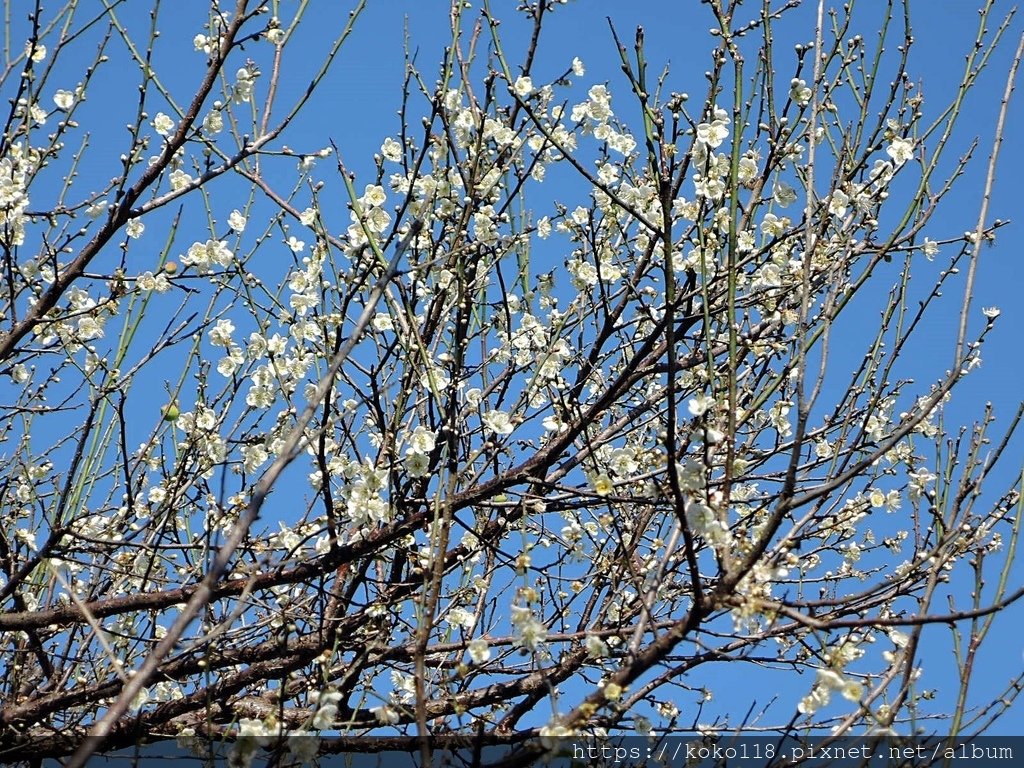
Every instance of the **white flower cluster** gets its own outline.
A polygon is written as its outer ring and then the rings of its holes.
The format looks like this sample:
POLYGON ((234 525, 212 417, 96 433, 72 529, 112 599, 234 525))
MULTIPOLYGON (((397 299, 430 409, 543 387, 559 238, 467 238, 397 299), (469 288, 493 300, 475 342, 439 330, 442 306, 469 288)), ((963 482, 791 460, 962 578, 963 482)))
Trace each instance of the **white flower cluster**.
POLYGON ((76 287, 68 291, 68 300, 67 315, 49 323, 38 325, 33 332, 40 340, 43 345, 51 345, 59 340, 70 352, 78 351, 87 342, 104 336, 105 323, 116 307, 108 302, 100 304, 85 291, 76 287))
POLYGON ((720 146, 729 135, 728 120, 728 113, 715 105, 713 112, 713 119, 709 122, 700 123, 696 129, 697 141, 710 149, 715 149, 720 146))
MULTIPOLYGON (((305 317, 311 309, 318 306, 321 302, 320 288, 322 283, 323 251, 319 248, 313 248, 313 256, 302 258, 303 269, 295 269, 289 275, 287 285, 292 292, 289 297, 289 306, 299 319, 305 317)), ((294 323, 291 332, 296 338, 308 340, 317 340, 323 335, 319 325, 315 323, 294 323)))
POLYGON ((249 103, 252 97, 255 83, 255 79, 259 76, 259 71, 251 67, 244 67, 238 69, 236 73, 236 81, 232 91, 232 101, 237 104, 249 103))
POLYGON ((812 98, 813 92, 807 85, 806 80, 795 78, 791 80, 790 89, 790 96, 797 105, 801 107, 806 106, 812 98))
POLYGON ((387 196, 382 186, 373 184, 366 184, 363 195, 356 200, 356 204, 350 214, 351 223, 347 230, 348 240, 348 251, 350 255, 368 243, 370 235, 376 237, 382 234, 391 223, 391 215, 382 207, 386 204, 387 196))
POLYGON ((407 195, 411 189, 410 215, 420 218, 427 222, 437 218, 443 218, 453 215, 461 201, 463 185, 462 179, 454 168, 437 168, 430 174, 422 174, 415 177, 411 175, 393 174, 389 181, 390 188, 398 194, 407 195))
POLYGON ((223 107, 223 103, 218 100, 213 102, 213 108, 203 119, 202 125, 204 132, 210 135, 215 135, 221 132, 224 128, 223 107))
POLYGON ((268 339, 256 332, 249 335, 249 343, 246 355, 253 360, 260 360, 270 355, 270 361, 254 369, 249 377, 252 384, 247 394, 246 401, 249 406, 260 408, 268 408, 274 404, 281 392, 288 394, 295 391, 299 382, 314 363, 315 357, 311 351, 297 347, 288 355, 288 339, 276 333, 268 339))
MULTIPOLYGON (((693 146, 692 155, 701 171, 692 175, 696 197, 714 202, 724 199, 727 195, 727 181, 731 171, 731 158, 726 154, 716 154, 712 150, 721 144, 728 135, 726 124, 723 120, 717 118, 710 123, 702 124, 707 127, 698 133, 698 139, 693 146)), ((724 112, 716 107, 715 115, 724 112)))
MULTIPOLYGON (((276 715, 272 714, 262 720, 245 717, 239 717, 235 742, 228 756, 229 765, 244 768, 251 766, 259 748, 267 746, 282 737, 290 759, 301 764, 308 764, 317 755, 320 745, 319 737, 314 731, 287 730, 282 723, 277 721, 276 715)), ((199 752, 202 746, 194 737, 195 729, 185 729, 192 732, 184 737, 178 736, 179 745, 199 752)))
POLYGON ((514 430, 514 424, 511 418, 507 412, 499 410, 491 410, 482 414, 481 421, 484 427, 489 431, 501 436, 511 434, 514 430))
POLYGON ((9 149, 7 155, 0 160, 0 243, 8 247, 21 246, 25 239, 25 227, 24 212, 29 202, 27 191, 26 161, 32 161, 25 157, 22 146, 19 142, 9 149))
POLYGON ((473 663, 477 665, 483 664, 490 659, 491 653, 488 643, 486 639, 478 637, 468 643, 467 650, 473 663))
POLYGON ((710 505, 700 501, 690 501, 686 506, 685 515, 688 526, 693 533, 701 537, 717 550, 724 551, 732 548, 732 535, 728 527, 710 505))
POLYGON ((518 645, 529 651, 536 651, 541 644, 546 640, 547 630, 543 623, 537 619, 535 612, 529 607, 513 605, 511 609, 510 620, 515 631, 515 639, 518 645))
POLYGON ((565 338, 558 338, 551 344, 548 328, 531 313, 525 311, 520 318, 518 328, 508 337, 507 344, 503 344, 502 348, 518 366, 527 367, 534 363, 538 364, 537 375, 543 381, 556 383, 567 359, 571 356, 572 352, 565 338))
MULTIPOLYGON (((622 277, 622 270, 615 260, 615 254, 610 247, 605 246, 599 249, 593 262, 582 258, 582 254, 578 250, 567 264, 567 270, 572 277, 572 286, 581 291, 595 286, 599 282, 607 284, 619 281, 622 277)), ((628 190, 624 196, 628 198, 628 190)), ((623 188, 629 187, 624 184, 623 188)))
POLYGON ((14 113, 17 118, 25 120, 31 125, 36 126, 41 126, 46 124, 48 116, 46 110, 35 101, 30 102, 24 98, 19 98, 15 103, 15 108, 14 113))
POLYGON ((386 469, 377 468, 368 458, 363 463, 355 465, 352 481, 347 487, 347 512, 350 519, 356 527, 362 531, 366 531, 382 523, 390 522, 394 512, 381 494, 387 487, 388 473, 386 469))
POLYGON ((432 431, 420 425, 408 436, 404 465, 411 477, 422 477, 427 474, 429 467, 429 454, 434 450, 436 443, 436 436, 432 431))
POLYGON ((185 255, 181 257, 183 263, 190 266, 195 266, 202 275, 211 272, 214 265, 226 268, 232 263, 233 254, 226 241, 220 240, 208 239, 205 243, 197 241, 190 246, 185 255))
POLYGON ((336 691, 330 690, 325 690, 315 697, 317 708, 310 727, 316 730, 328 730, 334 727, 337 716, 341 694, 336 691))
POLYGON ((815 683, 810 693, 805 696, 798 704, 797 709, 802 714, 810 715, 816 712, 820 708, 829 704, 832 692, 837 691, 841 693, 842 697, 852 702, 859 702, 863 694, 863 685, 855 681, 849 680, 842 675, 840 671, 833 669, 823 668, 817 670, 815 683))
MULTIPOLYGON (((514 150, 518 150, 522 144, 522 140, 518 136, 513 128, 504 122, 496 120, 488 116, 484 119, 483 136, 484 140, 494 141, 498 148, 503 149, 510 147, 514 150)), ((500 169, 494 168, 494 172, 500 169)))
POLYGON ((221 419, 216 412, 200 402, 193 412, 181 413, 175 423, 186 436, 178 445, 183 453, 189 450, 195 453, 199 471, 205 479, 211 477, 216 466, 224 462, 227 456, 227 444, 218 432, 221 419))
POLYGON ((499 239, 497 213, 493 205, 486 204, 473 214, 473 235, 477 241, 485 245, 494 245, 498 243, 499 239))
POLYGON ((636 147, 636 141, 630 134, 617 131, 609 122, 614 115, 610 104, 612 95, 604 84, 596 84, 589 89, 587 101, 574 105, 569 118, 574 122, 583 122, 583 133, 592 133, 597 140, 607 142, 609 149, 627 157, 636 147))

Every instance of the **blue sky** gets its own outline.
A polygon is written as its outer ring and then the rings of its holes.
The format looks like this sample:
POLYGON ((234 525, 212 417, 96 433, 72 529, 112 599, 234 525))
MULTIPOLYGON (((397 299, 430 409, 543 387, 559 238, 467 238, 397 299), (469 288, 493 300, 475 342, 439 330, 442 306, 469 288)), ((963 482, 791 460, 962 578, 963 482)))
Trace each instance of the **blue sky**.
MULTIPOLYGON (((396 133, 404 67, 402 18, 406 17, 418 67, 429 79, 448 40, 447 3, 440 0, 371 0, 330 75, 284 140, 298 151, 314 151, 334 140, 346 165, 357 174, 357 190, 369 179, 381 140, 396 133)), ((605 17, 610 16, 623 41, 631 41, 637 24, 645 28, 648 60, 653 72, 671 64, 670 88, 703 96, 709 49, 715 44, 705 31, 713 25, 706 8, 697 2, 576 0, 552 15, 542 37, 534 78, 537 83, 564 71, 576 55, 586 63, 585 84, 609 82, 623 116, 634 119, 605 17)), ((1021 395, 1019 337, 1024 325, 1024 304, 1019 297, 1024 278, 1018 246, 1023 220, 1001 231, 998 244, 984 249, 971 316, 974 331, 983 325, 979 307, 997 305, 1003 313, 983 353, 983 365, 961 386, 947 412, 951 424, 979 416, 982 403, 993 402, 1000 425, 1012 414, 1021 395)), ((1022 24, 1017 19, 967 103, 951 160, 979 138, 977 156, 931 226, 938 238, 974 229, 994 123, 1012 49, 1022 24)), ((909 71, 922 83, 927 108, 950 99, 978 20, 972 3, 955 0, 915 1, 914 48, 909 71)), ((80 120, 103 126, 93 134, 93 160, 81 170, 84 187, 109 179, 117 170, 117 157, 127 140, 120 126, 131 119, 136 73, 105 69, 80 120)), ((185 99, 203 66, 202 55, 191 53, 189 41, 200 29, 207 3, 191 0, 166 7, 159 21, 162 39, 153 60, 171 92, 185 99)), ((300 31, 301 44, 288 47, 281 89, 286 95, 304 87, 318 60, 303 56, 304 49, 323 50, 340 26, 351 3, 317 1, 300 31)), ((947 295, 946 311, 937 313, 905 361, 905 369, 925 384, 940 376, 953 356, 950 329, 956 325, 962 281, 947 295)), ((976 691, 980 700, 1024 664, 1024 646, 1013 628, 1024 616, 1018 605, 999 620, 996 634, 977 663, 976 691)), ((1018 180, 1024 165, 1024 150, 1016 139, 1024 129, 1024 106, 1019 98, 1012 102, 989 219, 1020 216, 1018 180)), ((749 667, 718 665, 705 681, 717 694, 707 711, 737 714, 729 690, 749 690, 749 667)), ((867 297, 837 342, 854 360, 862 350, 864 325, 872 329, 878 310, 867 297)), ((519 60, 527 28, 510 14, 512 0, 495 0, 495 9, 509 18, 502 28, 511 62, 519 60)), ((571 207, 587 200, 555 175, 531 203, 540 209, 561 198, 571 207)), ((810 14, 801 10, 777 30, 779 50, 811 37, 810 14)), ((782 675, 766 677, 763 704, 776 692, 789 699, 805 694, 810 682, 782 675)), ((924 659, 929 685, 949 686, 953 668, 943 663, 945 649, 940 641, 924 659)), ((334 160, 323 161, 326 196, 337 198, 336 222, 346 221, 344 191, 328 169, 334 160)), ((132 259, 157 258, 160 242, 154 235, 174 212, 166 211, 153 218, 153 238, 145 250, 135 247, 132 259)), ((287 188, 294 175, 294 159, 267 164, 268 177, 287 188)), ((1018 438, 995 485, 1005 484, 1020 468, 1021 442, 1018 438)), ((130 28, 144 29, 143 4, 131 0, 122 17, 130 28)), ((216 197, 220 229, 228 212, 245 201, 216 197)), ((163 402, 163 381, 152 381, 155 394, 139 405, 151 410, 163 402)), ((545 258, 557 266, 563 255, 539 247, 538 273, 545 258)), ((871 3, 863 3, 864 34, 873 29, 871 3)), ((417 117, 427 110, 423 98, 414 96, 410 113, 417 117)), ((1020 732, 1008 717, 995 732, 1020 732)), ((193 211, 183 227, 202 228, 193 211)), ((197 237, 184 232, 175 250, 197 237)), ((305 468, 289 479, 299 487, 305 468)), ((1024 568, 1017 567, 1017 583, 1024 577, 1024 568)), ((842 354, 834 364, 844 373, 842 354)), ((996 5, 1008 12, 1010 2, 996 5)))
MULTIPOLYGON (((403 75, 401 16, 406 16, 417 64, 428 77, 449 38, 444 3, 391 0, 387 3, 370 3, 360 22, 361 31, 341 55, 341 64, 324 87, 317 116, 297 127, 296 135, 309 135, 313 146, 324 133, 334 137, 349 167, 358 172, 397 125, 395 114, 403 75)), ((587 64, 583 83, 609 82, 620 114, 636 120, 635 107, 628 98, 607 22, 609 16, 621 39, 630 46, 636 25, 644 26, 650 71, 671 65, 670 89, 703 95, 711 40, 705 33, 712 24, 706 7, 686 2, 620 2, 616 0, 578 0, 552 14, 543 33, 533 79, 537 82, 563 72, 576 55, 587 64)), ((1024 326, 1024 304, 1018 297, 1024 285, 1024 268, 1017 246, 1024 220, 1002 231, 997 245, 984 249, 971 315, 973 332, 983 325, 980 307, 998 305, 1004 313, 986 345, 982 365, 959 389, 947 412, 949 424, 977 417, 984 401, 992 401, 1003 425, 1015 409, 1021 393, 1019 335, 1024 326)), ((980 143, 974 160, 930 227, 939 237, 953 236, 975 227, 995 121, 1015 40, 1022 27, 1017 19, 965 105, 965 115, 945 167, 977 137, 980 143)), ((933 109, 953 98, 979 21, 974 3, 958 0, 913 2, 914 45, 909 68, 933 109)), ((940 377, 952 359, 952 339, 963 289, 962 281, 947 292, 945 310, 934 313, 903 367, 921 383, 940 377)), ((974 690, 979 700, 1005 683, 1007 673, 1024 665, 1024 647, 1013 627, 1024 618, 1020 605, 999 620, 995 634, 978 659, 974 690)), ((1016 186, 1024 162, 1024 147, 1016 139, 1024 129, 1024 101, 1018 97, 1011 105, 989 218, 1015 219, 1022 211, 1016 186)), ((750 666, 725 664, 692 677, 695 685, 706 684, 717 693, 704 719, 717 712, 737 715, 729 690, 749 691, 752 683, 750 666)), ((861 353, 865 324, 871 334, 877 326, 877 308, 867 296, 833 346, 853 350, 845 368, 841 354, 833 362, 841 380, 861 353)), ((925 682, 951 694, 955 677, 954 665, 944 663, 947 639, 943 636, 924 657, 925 682)), ((813 13, 800 9, 776 28, 778 50, 813 37, 813 13)), ((764 674, 762 706, 776 693, 783 699, 804 694, 810 682, 783 674, 764 674)), ((528 28, 508 13, 502 27, 510 61, 520 60, 528 28)), ((993 487, 1000 487, 1021 469, 1022 442, 1018 437, 993 487)), ((860 33, 870 35, 880 4, 859 3, 860 33)), ((995 733, 1020 733, 1012 715, 1002 720, 995 733)), ((564 189, 549 184, 539 194, 561 199, 564 189)), ((497 2, 494 7, 501 14, 512 4, 497 2)), ((1017 567, 1017 582, 1024 578, 1024 568, 1017 567)), ((933 267, 941 270, 941 256, 933 267)))

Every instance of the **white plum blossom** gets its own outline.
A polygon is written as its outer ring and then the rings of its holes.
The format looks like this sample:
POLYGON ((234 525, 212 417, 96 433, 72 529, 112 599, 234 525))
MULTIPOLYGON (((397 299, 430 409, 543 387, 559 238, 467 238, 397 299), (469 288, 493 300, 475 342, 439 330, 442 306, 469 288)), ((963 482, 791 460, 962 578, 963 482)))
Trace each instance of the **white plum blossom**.
POLYGON ((104 334, 103 324, 99 317, 93 316, 84 316, 78 319, 77 330, 77 336, 81 341, 85 341, 102 337, 104 334))
POLYGON ((638 471, 639 467, 639 463, 636 458, 636 451, 627 447, 614 449, 609 456, 609 461, 610 465, 617 475, 624 477, 631 475, 638 471))
POLYGON ((566 430, 568 427, 557 415, 549 415, 542 420, 542 425, 545 430, 549 432, 557 432, 566 430))
POLYGON ((473 663, 477 665, 481 665, 490 659, 491 653, 487 640, 479 637, 474 639, 467 645, 467 650, 473 663))
POLYGON ((169 179, 170 187, 172 191, 180 191, 193 184, 194 180, 190 175, 181 169, 176 169, 171 172, 169 179))
POLYGON ((333 727, 337 718, 338 710, 338 705, 342 696, 337 691, 323 691, 317 698, 317 709, 310 726, 316 730, 327 730, 333 727))
POLYGON ((740 159, 738 167, 738 181, 742 184, 749 184, 755 180, 759 172, 758 161, 757 157, 747 154, 740 159))
POLYGON ((812 714, 822 707, 828 705, 833 691, 838 691, 846 699, 855 703, 859 701, 863 694, 863 686, 855 681, 846 679, 840 672, 834 669, 824 669, 818 668, 816 675, 816 680, 811 692, 801 700, 796 709, 803 714, 812 714))
POLYGON ((37 103, 32 103, 29 108, 29 117, 34 124, 41 125, 45 124, 48 116, 47 112, 37 103))
POLYGON ((538 620, 533 610, 528 607, 513 605, 511 609, 510 621, 516 632, 516 641, 520 646, 529 651, 534 651, 546 640, 547 631, 543 623, 538 620))
POLYGON ((154 275, 152 271, 147 271, 136 277, 136 285, 140 290, 149 291, 155 291, 160 293, 164 293, 171 289, 171 284, 167 276, 164 272, 154 275))
POLYGON ((487 429, 499 435, 507 435, 512 433, 514 429, 514 425, 508 413, 500 410, 492 410, 486 412, 481 416, 481 420, 487 429))
POLYGON ((876 190, 881 190, 891 180, 894 173, 894 168, 892 162, 879 159, 875 160, 869 173, 869 177, 873 184, 876 190))
POLYGON ((937 479, 936 475, 924 467, 920 467, 915 470, 908 473, 908 479, 909 483, 908 492, 908 496, 912 501, 917 502, 926 491, 928 485, 937 479))
POLYGON ((698 393, 688 401, 687 408, 690 415, 694 417, 702 417, 714 404, 714 399, 703 393, 698 393))
POLYGON ((175 124, 174 120, 164 113, 159 111, 154 118, 152 124, 156 133, 162 136, 167 136, 174 130, 175 124))
POLYGON ((53 97, 53 101, 57 108, 63 111, 69 111, 75 102, 75 94, 70 91, 61 89, 56 91, 53 97))
POLYGON ((430 466, 429 456, 426 454, 410 451, 405 456, 403 464, 410 476, 416 478, 423 477, 428 474, 430 466))
POLYGON ((269 459, 269 453, 264 445, 258 444, 243 446, 242 450, 243 460, 243 465, 246 472, 253 473, 269 459))
MULTIPOLYGON (((945 434, 955 415, 936 402, 959 377, 913 379, 899 357, 907 308, 948 278, 1002 223, 964 232, 955 204, 945 220, 929 218, 947 182, 896 182, 897 170, 927 160, 945 139, 927 131, 940 111, 905 77, 852 77, 874 39, 840 39, 823 51, 805 41, 772 61, 767 25, 714 29, 714 58, 752 61, 739 97, 732 68, 699 100, 669 89, 679 78, 616 76, 558 50, 523 64, 523 39, 474 45, 470 36, 444 60, 442 80, 421 82, 413 69, 390 124, 364 104, 344 119, 304 111, 338 51, 321 45, 314 10, 276 1, 265 15, 213 9, 186 23, 178 58, 164 50, 143 82, 128 145, 100 164, 91 152, 117 112, 85 100, 96 58, 75 59, 57 24, 32 32, 69 58, 51 66, 40 43, 16 36, 12 126, 0 157, 0 245, 11 263, 1 280, 8 394, 6 506, 14 566, 38 560, 40 573, 23 580, 11 622, 15 657, 37 615, 153 592, 173 601, 103 615, 96 635, 79 619, 44 630, 77 636, 58 686, 85 691, 82 711, 42 713, 56 722, 94 720, 110 703, 94 684, 139 666, 149 640, 169 635, 180 590, 199 581, 224 540, 236 547, 216 602, 187 626, 182 649, 211 632, 240 655, 151 682, 130 705, 160 726, 182 722, 181 745, 202 749, 214 735, 238 741, 230 763, 248 766, 260 745, 280 739, 298 761, 314 761, 321 733, 408 734, 423 717, 454 736, 516 716, 545 739, 674 726, 713 691, 673 681, 674 653, 650 655, 685 627, 708 660, 725 653, 810 674, 794 703, 803 728, 909 721, 927 691, 888 711, 874 691, 886 674, 916 675, 917 632, 890 630, 925 583, 952 584, 998 547, 1020 496, 1010 487, 987 491, 997 503, 942 510, 947 488, 972 490, 987 468, 981 427, 961 460, 945 434), (216 735, 205 733, 198 691, 219 676, 244 682, 216 735), (857 294, 883 301, 882 329, 837 319, 857 294), (289 667, 266 688, 243 664, 265 647, 289 667), (896 254, 910 259, 923 290, 872 293, 867 280, 911 280, 911 269, 879 263, 896 254), (173 68, 206 79, 198 107, 181 100, 173 68), (95 411, 94 436, 48 427, 95 411), (643 656, 655 665, 627 685, 613 670, 643 656), (49 509, 65 485, 74 490, 59 531, 49 509), (366 153, 342 146, 367 127, 377 132, 366 153), (294 462, 260 511, 260 488, 294 462), (60 458, 87 449, 75 479, 60 458), (339 140, 337 169, 322 143, 339 140), (950 264, 933 269, 942 242, 950 264)), ((51 697, 39 654, 28 648, 15 710, 51 697)), ((970 306, 981 334, 1002 323, 994 298, 970 306)), ((980 365, 980 342, 963 353, 964 372, 980 365)), ((109 60, 138 64, 120 40, 109 60)), ((879 71, 903 60, 883 55, 879 71)))
POLYGON ((390 706, 386 705, 382 705, 373 707, 369 710, 375 717, 380 725, 394 725, 401 721, 400 713, 390 706))
POLYGON ((229 227, 236 233, 242 233, 247 225, 247 219, 238 209, 234 209, 229 215, 227 221, 229 227))
POLYGON ((233 257, 232 252, 225 241, 209 239, 205 243, 197 242, 193 244, 182 258, 183 263, 195 266, 204 272, 210 270, 213 265, 226 267, 231 264, 233 257))
POLYGON ((211 344, 218 347, 225 347, 231 343, 231 334, 234 333, 234 324, 229 321, 226 317, 221 317, 214 327, 210 329, 209 335, 211 344))
POLYGON ((596 123, 604 123, 612 117, 613 113, 610 106, 611 95, 605 85, 599 84, 591 87, 588 92, 588 100, 574 106, 571 113, 571 120, 575 123, 587 118, 596 123))
POLYGON ((850 200, 849 196, 841 190, 835 190, 832 194, 829 201, 829 212, 836 217, 841 218, 845 216, 847 211, 850 200))
POLYGON ((273 45, 278 46, 284 43, 286 36, 286 31, 281 27, 278 17, 273 16, 268 23, 268 27, 264 34, 266 40, 273 45))
POLYGON ((694 180, 695 195, 716 201, 720 200, 725 196, 726 190, 726 186, 724 181, 718 178, 712 177, 705 177, 699 174, 695 174, 693 178, 694 180))
POLYGON ((776 429, 781 437, 788 437, 792 432, 792 428, 789 419, 789 415, 792 405, 789 401, 777 401, 769 410, 769 424, 776 429))
POLYGON ((39 63, 45 60, 47 53, 47 49, 45 45, 36 41, 31 40, 26 42, 25 51, 34 63, 39 63))
POLYGON ((380 149, 381 154, 385 160, 396 163, 400 161, 402 156, 402 147, 400 143, 391 137, 387 137, 383 142, 380 149))
POLYGON ((696 134, 698 142, 711 149, 719 147, 729 135, 728 112, 716 106, 713 110, 713 118, 708 122, 700 123, 696 128, 696 134))
POLYGON ((787 207, 797 199, 797 194, 794 188, 784 182, 779 181, 775 183, 773 190, 773 198, 778 205, 784 208, 787 207))
POLYGON ((202 123, 203 129, 206 133, 214 135, 221 132, 224 126, 223 114, 218 102, 215 102, 214 109, 209 112, 204 118, 202 123))
POLYGON ((887 148, 886 152, 898 168, 913 157, 914 145, 912 139, 896 137, 891 142, 887 148))
POLYGON ((585 645, 588 655, 595 658, 602 658, 608 656, 609 652, 608 644, 599 636, 594 634, 588 634, 585 641, 585 645))
POLYGON ((789 227, 791 223, 788 217, 779 217, 771 213, 767 213, 763 218, 760 227, 762 233, 774 238, 781 237, 789 227))
POLYGON ((365 187, 363 196, 359 199, 361 204, 371 207, 384 205, 386 201, 386 194, 382 186, 373 184, 369 184, 365 187))
POLYGON ((410 436, 408 444, 408 450, 419 453, 427 454, 434 450, 436 443, 435 435, 432 431, 421 425, 417 427, 410 436))
POLYGON ((244 67, 237 70, 236 75, 236 82, 232 90, 232 101, 236 104, 248 103, 253 95, 254 83, 254 73, 244 67))
POLYGON ((791 81, 790 92, 791 98, 801 107, 806 106, 810 101, 813 94, 812 90, 808 87, 805 80, 801 79, 794 79, 791 81))
POLYGON ((610 494, 614 488, 612 480, 608 475, 603 473, 598 475, 593 479, 592 484, 595 493, 600 496, 606 496, 610 494))

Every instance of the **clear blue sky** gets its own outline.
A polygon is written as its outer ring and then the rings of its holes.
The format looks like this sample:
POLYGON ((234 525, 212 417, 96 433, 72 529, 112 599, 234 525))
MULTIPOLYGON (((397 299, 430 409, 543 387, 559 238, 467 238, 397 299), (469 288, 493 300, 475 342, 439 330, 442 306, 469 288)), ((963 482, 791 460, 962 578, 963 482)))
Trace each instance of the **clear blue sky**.
MULTIPOLYGON (((449 37, 445 2, 412 0, 371 1, 355 35, 313 109, 293 134, 316 147, 326 133, 335 139, 350 169, 370 171, 369 158, 397 127, 396 111, 403 74, 401 17, 405 15, 421 71, 430 77, 449 37)), ((555 11, 543 33, 533 80, 537 83, 564 71, 574 55, 582 58, 588 70, 581 83, 610 82, 618 113, 636 120, 635 107, 628 98, 606 19, 610 17, 623 41, 630 45, 636 25, 644 26, 651 72, 671 64, 670 90, 689 91, 695 98, 704 92, 709 51, 714 43, 705 33, 713 25, 707 8, 695 2, 579 0, 555 11)), ((948 411, 951 424, 977 417, 983 401, 992 401, 1003 425, 1015 409, 1021 393, 1020 333, 1024 330, 1024 269, 1019 246, 1024 217, 1002 233, 998 245, 985 250, 974 299, 973 330, 982 326, 981 306, 998 305, 1003 311, 997 331, 986 344, 983 366, 960 388, 948 411)), ((976 3, 959 0, 931 0, 913 3, 915 45, 909 68, 933 109, 952 98, 977 26, 976 3)), ((996 114, 1015 40, 1022 28, 1019 18, 968 100, 956 144, 947 159, 958 157, 976 136, 980 141, 977 157, 929 229, 945 238, 974 228, 996 114)), ((1024 619, 1024 608, 1018 606, 1001 619, 1000 627, 978 660, 974 691, 978 701, 1005 684, 1007 673, 1024 665, 1024 644, 1013 627, 1024 619)), ((1008 219, 1023 215, 1016 186, 1024 166, 1024 148, 1017 138, 1024 133, 1024 100, 1019 95, 1012 105, 989 217, 1008 219)), ((948 293, 946 314, 936 314, 904 367, 921 383, 940 377, 952 357, 951 333, 958 313, 962 282, 948 293)), ((695 678, 717 692, 704 720, 717 711, 736 716, 739 703, 730 699, 729 690, 750 691, 750 665, 716 665, 695 678)), ((924 655, 925 683, 952 694, 955 677, 944 639, 924 655)), ((833 362, 843 375, 862 353, 863 323, 874 331, 878 309, 865 303, 861 315, 846 327, 852 352, 845 367, 840 354, 833 362)), ((507 19, 502 27, 510 61, 519 61, 526 42, 527 27, 508 12, 512 3, 498 0, 493 7, 507 19)), ((811 8, 793 14, 777 30, 778 49, 814 37, 811 8)), ((774 685, 783 701, 805 694, 810 682, 783 674, 764 677, 764 705, 774 685)), ((1022 440, 1018 439, 995 486, 1021 467, 1022 440)), ((863 27, 854 31, 870 36, 878 4, 859 3, 863 27)), ((572 206, 586 199, 564 198, 565 190, 549 185, 541 192, 572 206)), ((1013 716, 1003 719, 998 732, 1020 733, 1013 716)), ((335 26, 326 24, 312 34, 332 35, 335 26)), ((833 347, 842 350, 847 342, 840 334, 833 347)), ((1017 568, 1018 583, 1024 576, 1024 567, 1017 568)))
MULTIPOLYGON (((384 137, 396 134, 403 73, 403 16, 407 19, 420 70, 431 78, 449 37, 447 3, 442 0, 371 0, 332 72, 299 121, 290 128, 286 141, 297 150, 317 150, 333 138, 347 166, 368 181, 373 157, 384 137)), ((585 85, 608 81, 623 115, 631 109, 605 17, 610 16, 625 42, 638 24, 645 28, 648 60, 654 72, 671 63, 670 89, 703 95, 711 41, 706 32, 713 24, 706 7, 694 1, 644 0, 577 0, 553 13, 543 35, 533 81, 540 82, 565 70, 575 55, 586 63, 585 85)), ((959 389, 946 417, 955 424, 978 415, 982 402, 992 401, 1001 425, 1015 409, 1021 393, 1020 335, 1024 328, 1024 269, 1019 245, 1024 219, 1017 185, 1024 166, 1024 151, 1018 138, 1024 131, 1024 100, 1019 92, 1011 107, 989 219, 1022 218, 1003 230, 995 247, 985 249, 974 298, 973 329, 982 327, 981 306, 999 305, 1003 314, 983 353, 984 364, 959 389)), ((1012 49, 1023 25, 1017 19, 968 102, 952 160, 977 136, 981 143, 974 162, 926 234, 944 238, 974 228, 995 118, 1012 49)), ((978 20, 973 3, 965 0, 919 0, 913 4, 915 44, 909 71, 922 83, 926 110, 950 99, 978 20)), ((104 72, 80 120, 113 127, 93 133, 93 150, 109 145, 109 153, 94 151, 82 175, 100 183, 118 172, 117 156, 124 148, 127 134, 119 127, 131 119, 137 74, 126 70, 104 72)), ((202 55, 191 54, 189 40, 200 30, 207 2, 189 0, 165 5, 160 27, 165 44, 157 47, 155 65, 171 92, 184 99, 202 68, 202 55)), ((340 27, 351 3, 338 0, 315 0, 301 32, 302 44, 288 47, 282 92, 304 88, 316 58, 302 58, 303 49, 323 50, 340 27)), ((979 701, 1024 664, 1024 644, 1015 628, 1024 618, 1019 605, 1001 619, 995 636, 979 659, 975 690, 979 701)), ((957 315, 962 282, 947 295, 948 315, 935 319, 905 363, 921 383, 940 377, 952 356, 950 333, 957 315)), ((718 665, 705 682, 717 692, 707 719, 717 710, 737 716, 729 689, 749 690, 749 666, 718 665)), ((495 9, 509 19, 503 27, 511 62, 525 44, 526 26, 511 17, 512 0, 494 0, 495 9)), ((953 681, 940 643, 924 659, 926 683, 948 690, 953 681)), ((811 14, 800 10, 779 31, 779 44, 812 38, 811 14)), ((794 700, 808 691, 810 680, 772 676, 782 700, 794 700)), ((130 28, 145 30, 145 3, 130 0, 123 17, 130 28)), ((1021 466, 1022 443, 1018 438, 995 485, 1002 485, 1021 466)), ((338 201, 337 222, 346 220, 344 191, 326 168, 322 176, 338 201)), ((573 207, 586 199, 565 197, 578 191, 557 186, 557 180, 542 192, 573 207)), ((862 353, 863 337, 855 323, 845 327, 853 360, 862 353)), ((865 303, 857 322, 873 327, 877 313, 865 303)), ((236 203, 220 198, 215 213, 222 220, 236 203)), ((281 185, 288 185, 294 164, 281 164, 281 185)), ((1010 717, 995 732, 1020 733, 1010 717)), ((422 98, 413 98, 412 114, 418 116, 426 109, 422 98)), ((869 7, 861 30, 866 36, 873 29, 869 7)), ((205 238, 200 229, 195 236, 182 235, 182 242, 205 238)), ((1024 578, 1024 568, 1017 567, 1017 582, 1024 578)), ((561 255, 552 253, 553 266, 560 263, 561 255)), ((539 209, 550 199, 536 199, 539 209)), ((766 689, 762 705, 773 694, 766 689)), ((841 357, 833 363, 844 371, 841 357)), ((998 4, 1008 12, 1011 2, 998 4)))

